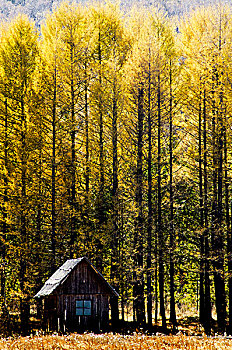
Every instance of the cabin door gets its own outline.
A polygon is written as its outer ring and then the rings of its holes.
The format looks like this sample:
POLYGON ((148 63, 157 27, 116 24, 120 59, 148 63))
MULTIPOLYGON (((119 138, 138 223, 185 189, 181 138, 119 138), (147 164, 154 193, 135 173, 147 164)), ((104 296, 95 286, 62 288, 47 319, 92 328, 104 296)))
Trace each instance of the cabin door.
POLYGON ((53 331, 57 330, 57 297, 55 296, 48 296, 50 297, 45 300, 45 308, 47 316, 47 327, 48 331, 53 331))

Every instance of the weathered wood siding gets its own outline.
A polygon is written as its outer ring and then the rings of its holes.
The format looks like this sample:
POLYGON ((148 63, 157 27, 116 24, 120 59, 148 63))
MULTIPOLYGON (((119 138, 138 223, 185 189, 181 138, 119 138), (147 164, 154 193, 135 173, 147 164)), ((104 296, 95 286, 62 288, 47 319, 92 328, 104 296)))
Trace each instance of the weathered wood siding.
POLYGON ((105 294, 109 295, 109 292, 98 276, 88 264, 83 260, 70 274, 67 280, 58 288, 57 293, 60 294, 105 294))
POLYGON ((84 260, 74 268, 63 284, 56 289, 53 296, 49 296, 45 302, 45 312, 49 321, 50 327, 54 327, 54 320, 56 319, 57 326, 54 328, 57 330, 66 330, 71 331, 88 329, 89 330, 97 330, 104 329, 108 326, 109 318, 109 298, 110 294, 104 282, 103 284, 101 278, 84 260), (76 316, 76 300, 91 300, 91 316, 76 316), (49 310, 48 305, 51 300, 56 303, 56 307, 53 306, 53 311, 49 310), (53 300, 52 298, 57 297, 53 300))

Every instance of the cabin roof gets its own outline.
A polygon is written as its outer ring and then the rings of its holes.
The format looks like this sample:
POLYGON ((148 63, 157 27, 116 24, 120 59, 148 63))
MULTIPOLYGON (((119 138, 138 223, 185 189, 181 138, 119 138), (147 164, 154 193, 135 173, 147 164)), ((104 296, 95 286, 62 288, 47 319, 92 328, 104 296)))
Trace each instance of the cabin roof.
POLYGON ((40 290, 35 296, 35 298, 44 297, 49 295, 53 293, 56 289, 59 286, 67 279, 71 272, 81 261, 85 260, 91 267, 110 291, 110 292, 116 296, 118 296, 118 294, 112 286, 107 282, 103 276, 90 262, 86 257, 80 257, 82 258, 74 259, 70 259, 66 261, 63 265, 54 272, 52 276, 48 279, 40 290))

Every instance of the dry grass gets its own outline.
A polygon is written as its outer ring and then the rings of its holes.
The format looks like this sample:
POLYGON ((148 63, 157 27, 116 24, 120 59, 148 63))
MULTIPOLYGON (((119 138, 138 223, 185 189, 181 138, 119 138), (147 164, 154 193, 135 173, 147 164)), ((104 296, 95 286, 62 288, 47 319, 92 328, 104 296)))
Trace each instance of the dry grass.
POLYGON ((224 337, 216 337, 212 338, 180 335, 174 336, 147 336, 138 334, 125 336, 120 335, 106 334, 99 335, 89 334, 80 335, 78 334, 73 334, 66 336, 51 335, 43 336, 25 337, 1 339, 0 342, 0 349, 29 350, 36 350, 40 349, 47 350, 114 350, 153 350, 151 349, 180 350, 184 349, 199 350, 205 349, 214 350, 221 350, 232 349, 232 340, 224 337))

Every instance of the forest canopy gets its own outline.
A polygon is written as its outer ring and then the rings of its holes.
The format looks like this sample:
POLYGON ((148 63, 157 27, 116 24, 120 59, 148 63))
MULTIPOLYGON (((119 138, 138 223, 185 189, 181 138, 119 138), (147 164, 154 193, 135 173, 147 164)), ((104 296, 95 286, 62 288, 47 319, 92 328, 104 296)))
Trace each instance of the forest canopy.
POLYGON ((161 316, 163 329, 167 329, 167 318, 175 330, 177 326, 177 317, 185 313, 199 316, 206 333, 211 334, 213 317, 217 319, 219 332, 232 334, 232 221, 231 162, 232 28, 232 9, 221 4, 197 9, 178 21, 155 8, 135 8, 123 13, 118 4, 108 2, 86 5, 64 2, 47 16, 39 30, 26 15, 19 15, 12 21, 1 23, 0 38, 0 267, 1 293, 0 304, 3 314, 19 310, 22 329, 27 327, 30 314, 29 305, 47 278, 67 259, 85 256, 105 275, 120 296, 119 300, 111 299, 111 313, 112 321, 133 319, 138 325, 151 327, 161 316))

